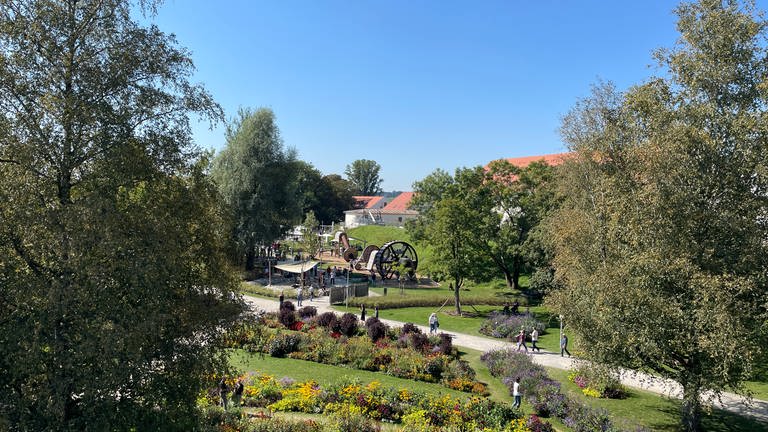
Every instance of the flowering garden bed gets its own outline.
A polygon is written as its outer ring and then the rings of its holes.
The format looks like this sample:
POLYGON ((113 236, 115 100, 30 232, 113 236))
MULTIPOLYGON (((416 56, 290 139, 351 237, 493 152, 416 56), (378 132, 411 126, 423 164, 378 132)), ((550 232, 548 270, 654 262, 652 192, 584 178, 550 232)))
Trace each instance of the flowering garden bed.
POLYGON ((287 301, 288 305, 278 314, 265 314, 256 325, 245 325, 230 334, 226 345, 232 348, 244 348, 254 351, 268 353, 274 357, 286 357, 333 365, 342 365, 356 369, 383 372, 396 377, 442 384, 452 389, 484 395, 488 394, 486 386, 475 380, 475 372, 466 361, 460 359, 448 335, 427 336, 416 326, 407 324, 400 328, 390 328, 375 318, 371 318, 361 327, 356 315, 346 314, 339 318, 331 312, 316 316, 311 309, 303 308, 295 312, 287 301))
POLYGON ((209 424, 216 425, 221 431, 285 431, 302 430, 322 432, 333 430, 364 432, 378 430, 375 421, 381 421, 403 425, 401 431, 435 432, 440 431, 527 432, 541 429, 533 428, 544 424, 536 416, 521 418, 508 404, 500 403, 481 397, 454 398, 448 395, 429 395, 402 388, 388 388, 375 381, 365 384, 353 379, 344 380, 322 388, 314 381, 294 382, 289 379, 278 379, 274 376, 259 374, 250 374, 242 377, 229 379, 230 384, 239 379, 245 384, 242 400, 243 409, 226 412, 216 407, 218 398, 214 388, 199 399, 199 406, 208 412, 209 424), (303 420, 294 423, 273 419, 271 413, 283 411, 322 414, 328 423, 303 420), (249 419, 248 412, 254 408, 261 409, 249 419))

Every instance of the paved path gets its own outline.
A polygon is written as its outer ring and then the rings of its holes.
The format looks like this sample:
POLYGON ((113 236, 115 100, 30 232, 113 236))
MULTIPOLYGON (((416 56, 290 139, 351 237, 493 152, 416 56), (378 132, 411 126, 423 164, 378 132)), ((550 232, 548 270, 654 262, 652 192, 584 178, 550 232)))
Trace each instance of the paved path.
MULTIPOLYGON (((682 395, 682 387, 674 381, 659 378, 646 374, 629 370, 623 370, 621 374, 621 380, 624 385, 679 399, 682 395)), ((745 416, 749 416, 768 423, 768 402, 754 399, 750 404, 744 397, 731 393, 723 393, 719 401, 715 400, 714 405, 719 408, 745 416)), ((454 345, 473 349, 483 352, 491 350, 513 347, 513 343, 502 340, 444 331, 441 332, 450 334, 453 338, 454 345)), ((562 357, 558 354, 542 350, 543 351, 531 354, 533 361, 544 366, 568 370, 574 366, 575 360, 568 357, 562 357)), ((277 311, 279 302, 275 299, 267 299, 248 296, 243 297, 253 308, 265 311, 277 311)), ((328 296, 313 299, 315 301, 303 300, 302 306, 312 305, 318 309, 319 314, 327 311, 338 312, 330 307, 328 296)), ((394 327, 400 327, 405 323, 386 319, 380 321, 394 327)), ((285 293, 295 293, 295 289, 285 286, 285 293)), ((428 333, 429 327, 417 325, 423 332, 428 333)), ((285 299, 296 303, 296 298, 286 295, 285 299)), ((369 315, 374 311, 369 310, 369 315)))

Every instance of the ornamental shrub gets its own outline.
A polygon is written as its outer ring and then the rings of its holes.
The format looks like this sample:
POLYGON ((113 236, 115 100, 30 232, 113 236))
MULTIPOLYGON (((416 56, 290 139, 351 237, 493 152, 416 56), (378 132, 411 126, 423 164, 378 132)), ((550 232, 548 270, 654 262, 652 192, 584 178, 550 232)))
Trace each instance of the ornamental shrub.
POLYGON ((617 371, 603 365, 583 362, 578 364, 574 370, 569 376, 569 380, 577 384, 587 396, 619 399, 627 397, 627 392, 624 386, 621 385, 617 371))
POLYGON ((425 334, 418 332, 420 333, 408 333, 408 344, 413 350, 424 353, 428 352, 431 348, 431 345, 429 341, 429 337, 425 334))
POLYGON ((269 352, 270 356, 280 358, 284 357, 288 354, 294 352, 298 347, 300 343, 300 336, 295 333, 283 333, 275 336, 269 344, 269 352))
POLYGON ((387 335, 387 326, 376 318, 372 318, 367 321, 375 320, 375 322, 371 322, 369 326, 366 322, 367 327, 367 331, 368 335, 372 342, 376 342, 386 337, 387 335))
POLYGON ((295 311, 296 309, 294 304, 290 301, 283 301, 279 308, 282 312, 282 310, 286 310, 295 311))
POLYGON ((284 308, 280 310, 278 318, 281 324, 287 328, 293 328, 297 321, 296 315, 294 311, 288 308, 284 308))
POLYGON ((318 316, 317 323, 320 326, 327 328, 331 331, 338 331, 338 318, 334 312, 324 312, 318 316))
POLYGON ((440 341, 439 344, 439 351, 443 354, 447 355, 451 355, 453 351, 452 342, 452 338, 450 334, 444 333, 440 333, 439 336, 440 341))
POLYGON ((421 331, 415 324, 411 323, 406 323, 402 326, 401 333, 403 335, 414 333, 417 334, 423 333, 421 331))
POLYGON ((307 319, 313 317, 317 315, 317 308, 313 306, 305 306, 300 309, 299 308, 298 314, 299 316, 302 320, 307 319))
POLYGON ((356 334, 358 326, 358 320, 357 315, 350 313, 343 314, 339 323, 339 332, 343 335, 350 337, 354 336, 356 334))

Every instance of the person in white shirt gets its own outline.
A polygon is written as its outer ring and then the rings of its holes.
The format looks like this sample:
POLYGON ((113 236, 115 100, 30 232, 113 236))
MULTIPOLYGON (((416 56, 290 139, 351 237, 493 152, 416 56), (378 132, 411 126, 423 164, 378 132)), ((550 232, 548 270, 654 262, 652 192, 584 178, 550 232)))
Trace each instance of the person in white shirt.
POLYGON ((520 380, 520 379, 521 378, 517 377, 513 385, 513 393, 514 399, 513 408, 519 408, 521 404, 520 380))

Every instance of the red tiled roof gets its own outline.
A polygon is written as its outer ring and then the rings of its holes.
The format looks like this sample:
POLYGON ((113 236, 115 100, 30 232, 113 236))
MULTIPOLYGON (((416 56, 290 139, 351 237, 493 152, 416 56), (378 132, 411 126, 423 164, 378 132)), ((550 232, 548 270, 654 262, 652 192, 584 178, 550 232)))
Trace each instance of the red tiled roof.
POLYGON ((377 204, 383 197, 379 196, 352 196, 355 201, 355 208, 371 208, 377 204))
POLYGON ((395 211, 402 211, 407 210, 414 193, 412 192, 403 192, 396 197, 389 203, 382 210, 395 211))
POLYGON ((505 158, 508 162, 520 168, 525 168, 530 164, 537 161, 543 161, 550 165, 560 165, 564 160, 570 153, 560 153, 556 154, 550 154, 544 155, 532 156, 513 158, 505 158))

